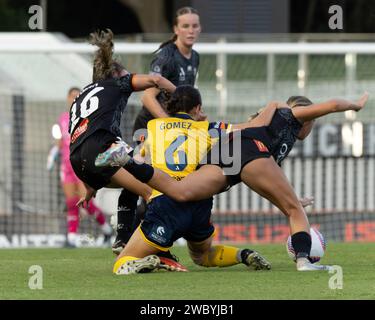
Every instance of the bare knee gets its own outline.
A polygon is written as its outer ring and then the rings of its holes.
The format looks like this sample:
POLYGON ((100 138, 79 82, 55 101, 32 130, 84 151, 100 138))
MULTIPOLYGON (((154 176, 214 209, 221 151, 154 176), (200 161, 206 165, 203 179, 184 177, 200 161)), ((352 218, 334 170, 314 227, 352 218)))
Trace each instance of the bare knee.
POLYGON ((203 253, 190 253, 190 256, 192 260, 194 263, 195 264, 200 266, 204 266, 205 256, 205 254, 203 253))

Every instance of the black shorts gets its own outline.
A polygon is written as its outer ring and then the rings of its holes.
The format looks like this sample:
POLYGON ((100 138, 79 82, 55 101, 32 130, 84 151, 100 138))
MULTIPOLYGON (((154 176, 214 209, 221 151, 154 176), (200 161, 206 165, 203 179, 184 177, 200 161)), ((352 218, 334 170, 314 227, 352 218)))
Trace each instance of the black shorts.
POLYGON ((143 106, 141 110, 138 114, 135 120, 133 128, 133 135, 137 130, 142 129, 147 129, 147 123, 154 118, 150 112, 144 107, 143 106))
POLYGON ((144 220, 140 227, 141 232, 146 242, 164 251, 173 245, 173 242, 182 237, 188 241, 199 242, 206 240, 213 235, 215 229, 211 222, 211 214, 213 198, 199 201, 187 202, 178 202, 164 195, 162 195, 153 199, 148 205, 144 220))
POLYGON ((234 135, 230 133, 227 138, 222 140, 222 143, 229 144, 230 155, 235 159, 232 163, 225 163, 222 158, 221 146, 219 142, 211 149, 204 160, 206 164, 212 164, 220 166, 224 171, 227 176, 227 180, 230 187, 241 182, 241 173, 244 166, 255 159, 272 157, 264 141, 268 141, 265 134, 263 127, 261 128, 255 128, 255 130, 243 131, 239 134, 234 135), (234 139, 240 139, 238 145, 241 149, 237 150, 233 147, 234 143, 234 139), (234 166, 234 161, 237 164, 234 166), (231 169, 236 168, 236 171, 231 169))
POLYGON ((74 171, 78 178, 96 190, 98 190, 110 183, 111 178, 119 169, 119 167, 95 167, 95 160, 99 153, 101 153, 108 149, 112 144, 118 140, 116 136, 109 132, 104 130, 98 130, 88 137, 70 156, 70 160, 74 171))

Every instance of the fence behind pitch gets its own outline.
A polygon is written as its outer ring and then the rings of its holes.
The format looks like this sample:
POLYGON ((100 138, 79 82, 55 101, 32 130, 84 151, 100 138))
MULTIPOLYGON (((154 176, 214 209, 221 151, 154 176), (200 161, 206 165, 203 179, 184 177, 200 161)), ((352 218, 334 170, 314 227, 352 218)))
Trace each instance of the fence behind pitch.
MULTIPOLYGON (((251 114, 271 99, 287 99, 289 95, 304 94, 314 101, 320 101, 332 97, 356 98, 365 89, 373 93, 375 84, 375 47, 364 44, 327 44, 320 46, 294 44, 202 44, 196 48, 201 54, 201 62, 198 84, 204 100, 204 107, 212 120, 227 120, 233 122, 242 122, 251 114)), ((311 137, 303 143, 299 143, 296 149, 284 163, 283 168, 299 196, 315 195, 315 205, 308 210, 311 222, 319 226, 326 238, 339 241, 375 241, 375 114, 372 100, 365 111, 356 115, 351 113, 330 116, 318 122, 311 137)), ((65 110, 64 100, 54 101, 25 94, 14 92, 3 93, 0 97, 1 152, 0 157, 0 247, 12 246, 53 245, 63 244, 66 224, 64 199, 60 188, 57 168, 48 172, 45 167, 48 152, 53 143, 51 128, 60 113, 65 110)), ((228 192, 216 196, 213 219, 217 228, 217 240, 235 242, 284 242, 289 232, 286 218, 266 201, 240 183, 228 192)), ((158 45, 142 45, 120 44, 115 47, 119 58, 133 72, 148 72, 150 54, 158 45)), ((34 54, 47 61, 51 57, 78 54, 90 64, 92 49, 80 44, 64 46, 65 54, 58 48, 41 49, 35 48, 34 54)), ((130 142, 132 124, 139 106, 139 96, 135 95, 130 101, 123 123, 124 136, 130 142)), ((104 190, 98 197, 98 202, 108 214, 115 210, 118 192, 104 190)), ((82 223, 81 233, 99 234, 92 220, 85 218, 82 223)), ((36 75, 34 81, 45 81, 36 75)), ((4 49, 0 56, 10 54, 4 49)))

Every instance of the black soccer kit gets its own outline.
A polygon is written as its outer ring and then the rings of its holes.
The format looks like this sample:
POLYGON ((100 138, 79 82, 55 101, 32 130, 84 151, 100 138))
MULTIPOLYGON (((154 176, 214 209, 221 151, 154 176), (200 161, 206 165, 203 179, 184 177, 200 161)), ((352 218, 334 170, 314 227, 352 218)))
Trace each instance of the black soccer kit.
MULTIPOLYGON (((241 157, 241 171, 234 175, 228 175, 228 181, 231 187, 241 181, 241 172, 244 166, 248 163, 256 159, 273 157, 279 166, 292 149, 297 139, 297 137, 302 127, 302 125, 294 116, 290 108, 282 108, 276 110, 270 124, 267 126, 243 129, 241 132, 240 141, 241 151, 234 153, 241 157)), ((221 147, 218 143, 210 152, 208 156, 208 160, 211 153, 218 153, 215 149, 221 147)), ((229 149, 233 149, 233 140, 229 137, 227 140, 230 145, 229 149)), ((221 160, 218 165, 224 168, 231 165, 224 165, 221 160)))
POLYGON ((70 151, 70 158, 72 166, 77 176, 84 182, 93 188, 97 190, 107 185, 113 175, 120 168, 108 167, 95 167, 95 160, 98 154, 104 152, 110 145, 121 137, 120 126, 121 116, 127 104, 128 99, 133 91, 132 82, 132 75, 130 74, 120 78, 104 80, 88 85, 74 101, 70 111, 70 117, 69 132, 71 136, 70 151))
MULTIPOLYGON (((190 85, 194 86, 199 66, 199 54, 193 49, 190 59, 188 59, 182 55, 174 43, 169 43, 156 52, 156 56, 151 63, 151 68, 150 73, 160 75, 166 78, 176 86, 185 85, 190 85)), ((154 118, 148 110, 143 106, 137 117, 134 124, 133 133, 139 129, 147 129, 147 123, 154 118)), ((156 97, 163 108, 166 100, 165 96, 162 92, 156 97)))

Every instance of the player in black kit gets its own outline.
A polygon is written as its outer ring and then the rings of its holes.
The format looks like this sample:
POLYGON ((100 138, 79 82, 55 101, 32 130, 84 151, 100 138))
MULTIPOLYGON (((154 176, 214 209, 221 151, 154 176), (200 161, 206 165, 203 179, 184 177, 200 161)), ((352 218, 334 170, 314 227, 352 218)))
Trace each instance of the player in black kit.
MULTIPOLYGON (((366 93, 357 101, 351 101, 336 99, 314 105, 307 97, 298 96, 288 99, 289 108, 279 108, 279 104, 272 102, 256 117, 251 121, 252 127, 242 130, 240 138, 241 150, 233 150, 233 154, 240 157, 241 165, 238 173, 227 176, 222 172, 226 165, 222 162, 206 164, 180 181, 175 180, 155 169, 153 177, 147 184, 177 201, 195 201, 208 198, 215 194, 220 192, 226 187, 242 181, 251 189, 270 201, 283 212, 289 221, 293 247, 296 253, 297 271, 329 270, 329 266, 313 265, 309 260, 311 245, 310 227, 307 216, 292 187, 278 165, 289 153, 297 139, 304 140, 311 131, 315 119, 334 112, 343 112, 348 110, 359 111, 364 107, 368 99, 368 94, 366 93)), ((218 142, 209 153, 215 154, 220 146, 218 142)), ((119 166, 132 161, 127 158, 122 161, 118 161, 119 166)), ((234 143, 230 135, 227 140, 229 145, 234 143)))
MULTIPOLYGON (((199 54, 192 48, 198 37, 201 29, 198 12, 194 8, 188 7, 184 7, 177 10, 174 21, 174 36, 166 42, 162 43, 156 52, 150 67, 150 73, 163 76, 172 82, 175 86, 186 85, 186 84, 194 86, 199 66, 199 54)), ((137 212, 137 205, 138 195, 125 189, 121 193, 118 203, 117 226, 117 236, 111 250, 116 254, 120 253, 132 234, 135 228, 137 227, 144 212, 144 203, 138 207, 138 215, 137 212)), ((165 110, 166 95, 157 88, 151 88, 144 91, 142 99, 143 107, 139 113, 135 121, 133 131, 133 136, 139 141, 144 140, 147 124, 152 118, 169 117, 165 110)), ((204 120, 204 114, 202 114, 202 120, 204 120)))
MULTIPOLYGON (((147 198, 151 190, 138 181, 129 173, 125 169, 117 167, 107 168, 100 168, 95 166, 95 160, 97 156, 118 141, 118 137, 121 137, 120 127, 120 118, 126 106, 128 99, 132 92, 154 87, 173 92, 176 88, 170 81, 159 75, 145 75, 131 74, 121 65, 112 58, 113 50, 113 33, 108 30, 91 34, 90 43, 99 47, 95 54, 93 70, 93 83, 85 87, 74 101, 70 111, 70 117, 69 132, 71 136, 70 149, 70 160, 75 173, 85 184, 88 194, 94 195, 98 189, 106 186, 121 187, 126 187, 133 192, 147 198)), ((146 169, 142 171, 146 176, 153 173, 146 169)))

